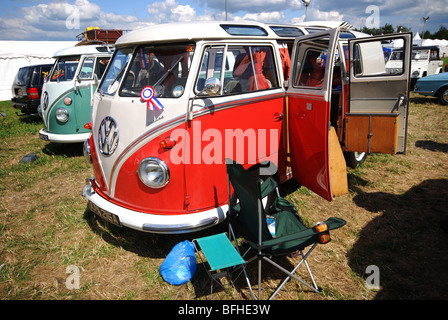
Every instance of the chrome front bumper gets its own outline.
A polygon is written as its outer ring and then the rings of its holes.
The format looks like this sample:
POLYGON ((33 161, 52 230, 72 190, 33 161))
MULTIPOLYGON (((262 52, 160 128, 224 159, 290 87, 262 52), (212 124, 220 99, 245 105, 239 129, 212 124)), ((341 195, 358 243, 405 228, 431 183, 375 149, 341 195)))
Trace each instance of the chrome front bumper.
POLYGON ((41 140, 48 141, 58 143, 77 143, 84 142, 90 136, 90 132, 77 134, 57 134, 51 133, 45 130, 46 129, 41 129, 39 132, 39 136, 41 140))
POLYGON ((167 215, 159 215, 139 212, 122 207, 111 202, 105 199, 94 190, 91 180, 89 179, 81 194, 88 200, 88 206, 90 210, 105 220, 119 226, 124 226, 141 231, 153 233, 170 234, 187 233, 202 230, 216 225, 224 220, 228 209, 228 205, 223 206, 204 211, 187 214, 167 215))

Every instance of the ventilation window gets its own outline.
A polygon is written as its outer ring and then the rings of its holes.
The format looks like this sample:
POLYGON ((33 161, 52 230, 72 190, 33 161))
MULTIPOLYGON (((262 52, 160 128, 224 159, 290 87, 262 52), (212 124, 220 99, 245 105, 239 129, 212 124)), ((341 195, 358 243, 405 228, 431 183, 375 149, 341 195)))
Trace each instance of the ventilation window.
POLYGON ((238 36, 266 36, 269 34, 263 28, 256 26, 233 25, 221 25, 221 26, 225 31, 231 35, 238 36))

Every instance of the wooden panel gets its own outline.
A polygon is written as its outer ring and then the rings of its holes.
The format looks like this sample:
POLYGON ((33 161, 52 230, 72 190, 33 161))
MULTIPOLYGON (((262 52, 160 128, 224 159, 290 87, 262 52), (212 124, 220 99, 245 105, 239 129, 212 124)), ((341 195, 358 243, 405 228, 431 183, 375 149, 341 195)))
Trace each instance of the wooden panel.
POLYGON ((351 151, 377 153, 393 154, 397 153, 399 121, 399 114, 376 115, 372 114, 368 115, 362 115, 348 114, 346 120, 345 151, 351 151))
POLYGON ((368 144, 369 122, 369 116, 347 116, 345 130, 346 134, 345 141, 345 149, 348 151, 364 152, 368 150, 368 144))
POLYGON ((331 188, 333 196, 339 196, 348 193, 347 171, 345 158, 342 151, 339 140, 337 136, 335 128, 332 126, 329 135, 329 152, 330 174, 330 180, 331 188))

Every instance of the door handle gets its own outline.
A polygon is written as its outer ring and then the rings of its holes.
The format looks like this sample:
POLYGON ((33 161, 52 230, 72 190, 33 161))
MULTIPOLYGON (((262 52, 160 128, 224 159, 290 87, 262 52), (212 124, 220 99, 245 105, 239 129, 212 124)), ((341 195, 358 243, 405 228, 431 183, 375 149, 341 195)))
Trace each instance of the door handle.
POLYGON ((273 119, 275 122, 281 121, 284 117, 284 116, 283 112, 282 114, 275 113, 273 119))

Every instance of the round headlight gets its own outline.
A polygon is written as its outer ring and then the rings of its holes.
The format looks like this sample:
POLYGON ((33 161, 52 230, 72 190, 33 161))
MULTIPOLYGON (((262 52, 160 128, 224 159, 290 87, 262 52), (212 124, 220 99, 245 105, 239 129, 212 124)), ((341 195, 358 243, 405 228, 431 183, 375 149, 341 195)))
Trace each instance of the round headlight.
POLYGON ((137 171, 140 179, 143 183, 149 187, 154 188, 161 188, 165 186, 169 181, 170 175, 169 170, 166 164, 161 160, 157 158, 151 157, 146 158, 140 163, 137 171))
POLYGON ((67 122, 69 118, 69 114, 67 110, 65 108, 59 107, 61 108, 56 109, 55 114, 56 119, 60 122, 64 122, 63 123, 67 122))

